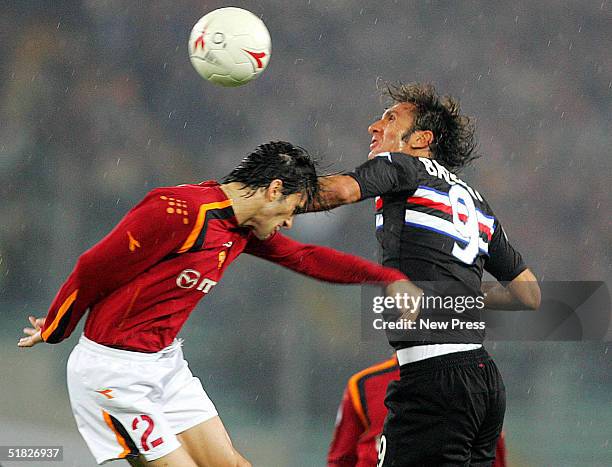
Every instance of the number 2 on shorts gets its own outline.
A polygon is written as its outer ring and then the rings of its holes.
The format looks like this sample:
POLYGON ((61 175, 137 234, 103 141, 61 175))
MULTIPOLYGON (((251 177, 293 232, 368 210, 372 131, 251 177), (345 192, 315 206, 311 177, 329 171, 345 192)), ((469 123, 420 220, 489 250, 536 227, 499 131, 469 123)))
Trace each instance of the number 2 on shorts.
POLYGON ((162 437, 157 438, 150 443, 151 447, 150 447, 148 442, 148 438, 153 430, 155 425, 153 420, 150 416, 145 414, 141 414, 140 416, 134 418, 132 422, 132 429, 136 430, 141 420, 147 423, 147 427, 143 433, 141 439, 141 443, 143 451, 149 451, 152 447, 154 448, 158 446, 164 442, 162 437))

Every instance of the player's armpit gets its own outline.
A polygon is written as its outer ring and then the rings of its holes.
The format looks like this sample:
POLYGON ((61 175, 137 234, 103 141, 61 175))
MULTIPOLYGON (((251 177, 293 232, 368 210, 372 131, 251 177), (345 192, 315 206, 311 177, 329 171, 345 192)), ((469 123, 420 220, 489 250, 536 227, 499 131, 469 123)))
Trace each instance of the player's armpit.
POLYGON ((317 198, 314 203, 309 209, 309 211, 320 211, 332 209, 342 205, 354 203, 361 199, 361 190, 359 185, 355 179, 348 175, 328 175, 330 176, 319 177, 319 192, 317 198))
POLYGON ((541 300, 541 292, 536 278, 528 267, 510 282, 506 287, 499 283, 491 283, 483 284, 483 291, 485 295, 484 303, 485 308, 497 310, 523 310, 527 309, 536 310, 539 308, 541 300))

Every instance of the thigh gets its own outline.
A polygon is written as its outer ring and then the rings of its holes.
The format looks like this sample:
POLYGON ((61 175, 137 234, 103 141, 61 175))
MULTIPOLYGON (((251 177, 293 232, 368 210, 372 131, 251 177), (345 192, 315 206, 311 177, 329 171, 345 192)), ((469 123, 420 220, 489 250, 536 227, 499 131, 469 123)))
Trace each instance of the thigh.
POLYGON ((128 459, 129 464, 133 467, 199 467, 183 447, 181 447, 156 460, 148 461, 142 456, 135 458, 128 459))
POLYGON ((386 451, 382 467, 392 466, 451 465, 457 466, 468 465, 470 461, 472 441, 476 438, 482 420, 486 411, 487 395, 479 387, 475 390, 470 381, 472 375, 464 374, 464 368, 445 368, 437 371, 432 371, 409 381, 405 380, 391 383, 388 389, 386 402, 388 413, 383 432, 386 439, 386 451))
POLYGON ((152 387, 142 382, 142 376, 148 376, 148 367, 101 356, 93 357, 77 347, 72 353, 68 363, 67 374, 71 406, 80 432, 98 463, 110 460, 128 458, 142 454, 149 461, 161 458, 180 447, 179 442, 161 407, 150 399, 152 387))
POLYGON ((487 404, 487 411, 476 438, 473 443, 471 457, 471 466, 478 467, 483 467, 492 465, 496 456, 496 449, 502 429, 506 405, 506 399, 505 388, 500 374, 493 361, 489 361, 490 365, 487 369, 487 377, 489 384, 489 388, 487 404))
POLYGON ((217 411, 213 403, 203 388, 199 379, 192 374, 181 352, 176 356, 175 369, 172 373, 172 377, 164 386, 160 402, 166 417, 173 429, 175 434, 183 432, 218 415, 217 411))
POLYGON ((447 434, 449 429, 447 405, 433 380, 429 384, 411 383, 397 381, 389 384, 385 403, 388 410, 387 417, 385 421, 379 454, 379 466, 390 467, 432 465, 441 465, 443 452, 449 448, 450 438, 447 434))
POLYGON ((235 449, 225 428, 219 417, 216 416, 208 420, 190 428, 183 432, 177 435, 179 440, 184 448, 199 466, 222 467, 229 466, 227 467, 251 466, 235 449))

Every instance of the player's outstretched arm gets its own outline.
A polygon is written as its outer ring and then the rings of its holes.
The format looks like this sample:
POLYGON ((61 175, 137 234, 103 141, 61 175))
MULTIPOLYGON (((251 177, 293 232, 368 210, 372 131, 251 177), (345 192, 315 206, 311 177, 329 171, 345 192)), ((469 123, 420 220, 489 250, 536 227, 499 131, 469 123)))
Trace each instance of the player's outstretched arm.
POLYGON ((330 176, 319 177, 319 191, 318 198, 308 211, 320 211, 329 210, 342 205, 355 203, 361 200, 361 190, 359 185, 355 179, 348 175, 328 175, 330 176))
POLYGON ((294 271, 322 281, 345 284, 381 283, 388 284, 398 281, 407 281, 407 277, 397 269, 385 267, 359 257, 326 247, 298 242, 279 233, 275 233, 272 237, 266 240, 250 239, 244 252, 274 262, 294 271))
POLYGON ((486 308, 500 310, 526 310, 524 309, 536 310, 539 308, 541 300, 541 292, 536 277, 528 267, 516 277, 505 287, 499 283, 489 283, 483 284, 483 293, 485 293, 485 298, 484 303, 486 308))
POLYGON ((358 166, 354 171, 346 174, 331 175, 319 177, 319 200, 308 210, 313 211, 329 210, 341 205, 353 203, 370 198, 387 194, 408 191, 412 191, 417 188, 417 174, 413 158, 402 155, 394 155, 390 153, 384 153, 358 166))

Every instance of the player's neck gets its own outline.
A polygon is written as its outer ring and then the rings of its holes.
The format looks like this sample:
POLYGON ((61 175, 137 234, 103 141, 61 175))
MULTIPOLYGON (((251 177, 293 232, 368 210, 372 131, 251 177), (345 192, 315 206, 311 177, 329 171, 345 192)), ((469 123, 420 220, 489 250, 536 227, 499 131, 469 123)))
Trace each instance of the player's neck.
POLYGON ((242 225, 256 214, 260 209, 263 202, 258 193, 253 193, 252 190, 245 188, 240 183, 232 182, 233 183, 221 184, 220 187, 227 197, 232 200, 232 207, 238 224, 242 225))
POLYGON ((428 149, 412 149, 409 151, 409 155, 413 157, 418 157, 427 158, 431 159, 432 157, 431 151, 428 149))

